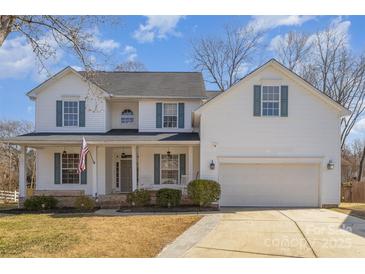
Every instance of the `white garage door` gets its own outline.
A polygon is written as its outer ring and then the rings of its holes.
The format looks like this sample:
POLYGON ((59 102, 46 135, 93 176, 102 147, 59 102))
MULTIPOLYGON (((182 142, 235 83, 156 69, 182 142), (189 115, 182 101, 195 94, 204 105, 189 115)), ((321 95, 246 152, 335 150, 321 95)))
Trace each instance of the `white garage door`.
POLYGON ((220 203, 221 206, 256 206, 279 207, 318 207, 319 169, 317 165, 311 164, 221 164, 219 171, 219 181, 221 185, 222 191, 220 203))

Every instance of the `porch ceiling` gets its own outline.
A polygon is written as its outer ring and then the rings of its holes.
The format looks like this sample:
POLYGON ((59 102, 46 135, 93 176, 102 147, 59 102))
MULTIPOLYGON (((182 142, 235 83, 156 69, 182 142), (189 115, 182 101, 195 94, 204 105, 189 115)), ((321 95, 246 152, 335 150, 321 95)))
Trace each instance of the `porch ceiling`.
POLYGON ((199 133, 190 133, 174 132, 170 133, 162 132, 140 132, 136 129, 114 129, 104 133, 64 133, 66 132, 59 133, 53 132, 31 133, 7 139, 2 142, 8 142, 14 144, 22 144, 26 145, 39 144, 79 144, 84 136, 89 144, 161 144, 165 143, 170 144, 200 144, 199 133))

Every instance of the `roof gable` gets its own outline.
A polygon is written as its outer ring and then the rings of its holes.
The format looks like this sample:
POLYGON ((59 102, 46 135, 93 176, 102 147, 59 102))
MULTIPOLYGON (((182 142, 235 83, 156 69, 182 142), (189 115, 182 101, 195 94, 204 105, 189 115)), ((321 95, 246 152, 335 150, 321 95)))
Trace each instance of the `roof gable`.
POLYGON ((303 86, 320 100, 321 100, 336 110, 340 112, 342 116, 350 115, 350 111, 342 106, 331 98, 324 94, 316 88, 311 84, 276 60, 272 59, 257 68, 242 78, 241 80, 224 92, 215 97, 204 104, 193 113, 199 114, 211 105, 217 102, 224 96, 229 96, 232 89, 258 74, 259 73, 269 66, 273 66, 276 70, 277 69, 285 75, 293 80, 297 83, 303 86))
MULTIPOLYGON (((59 79, 60 79, 70 73, 72 73, 84 81, 88 81, 84 76, 80 74, 75 70, 72 67, 68 66, 52 76, 34 88, 25 94, 32 99, 35 99, 38 94, 43 91, 46 87, 59 79)), ((99 86, 94 83, 91 84, 93 85, 99 89, 105 94, 103 95, 108 95, 108 93, 99 86)))

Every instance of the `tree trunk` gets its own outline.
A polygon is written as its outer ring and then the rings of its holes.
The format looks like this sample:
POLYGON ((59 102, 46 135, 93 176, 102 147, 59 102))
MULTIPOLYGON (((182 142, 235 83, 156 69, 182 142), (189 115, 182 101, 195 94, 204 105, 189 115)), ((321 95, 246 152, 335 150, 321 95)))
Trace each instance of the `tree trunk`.
POLYGON ((14 21, 14 16, 1 15, 0 18, 0 47, 1 47, 6 38, 11 31, 12 29, 12 25, 14 21))
POLYGON ((358 174, 358 181, 361 181, 362 177, 363 168, 365 157, 365 144, 364 146, 360 162, 358 174))

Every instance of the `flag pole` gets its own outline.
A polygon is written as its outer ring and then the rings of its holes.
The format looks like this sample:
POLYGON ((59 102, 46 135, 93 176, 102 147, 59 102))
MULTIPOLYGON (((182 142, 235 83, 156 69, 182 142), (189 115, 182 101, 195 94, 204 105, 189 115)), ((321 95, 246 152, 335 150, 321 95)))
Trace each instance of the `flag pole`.
POLYGON ((92 160, 94 165, 95 165, 95 162, 92 156, 92 153, 91 152, 87 154, 91 155, 90 156, 92 160))

